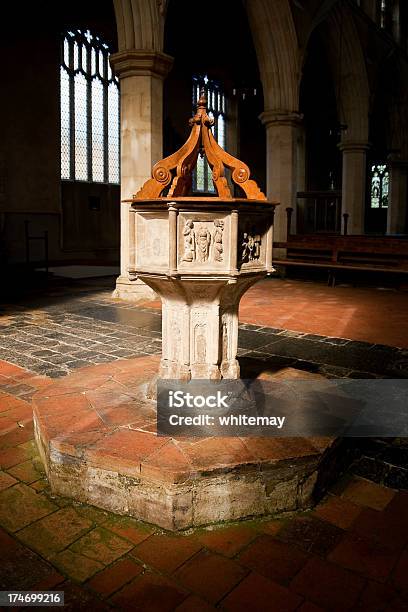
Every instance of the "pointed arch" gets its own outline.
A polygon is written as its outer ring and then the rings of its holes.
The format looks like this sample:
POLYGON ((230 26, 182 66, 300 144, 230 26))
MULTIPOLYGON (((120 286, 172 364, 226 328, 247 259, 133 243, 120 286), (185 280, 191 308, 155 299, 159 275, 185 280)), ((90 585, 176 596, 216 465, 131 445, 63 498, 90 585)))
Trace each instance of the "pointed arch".
POLYGON ((165 15, 167 6, 167 2, 163 0, 114 0, 114 8, 116 16, 118 35, 118 45, 119 51, 133 49, 160 52, 163 50, 163 39, 165 15))
POLYGON ((342 122, 347 125, 347 133, 344 134, 343 141, 368 141, 369 129, 369 116, 370 90, 364 54, 358 32, 354 21, 349 9, 346 5, 336 5, 327 15, 324 31, 328 55, 335 81, 338 111, 342 122), (343 60, 339 63, 340 53, 343 60))
POLYGON ((247 0, 245 4, 255 46, 264 93, 265 108, 272 111, 282 111, 297 112, 299 103, 299 60, 298 41, 295 26, 288 0, 247 0))

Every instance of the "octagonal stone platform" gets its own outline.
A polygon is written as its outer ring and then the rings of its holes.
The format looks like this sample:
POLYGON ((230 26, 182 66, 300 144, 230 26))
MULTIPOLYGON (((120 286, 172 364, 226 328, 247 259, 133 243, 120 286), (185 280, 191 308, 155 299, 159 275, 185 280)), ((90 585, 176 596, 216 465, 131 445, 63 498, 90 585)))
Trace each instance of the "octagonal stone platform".
MULTIPOLYGON (((156 436, 156 404, 146 399, 145 391, 148 383, 157 371, 159 356, 149 356, 83 368, 38 392, 34 399, 34 422, 36 439, 52 490, 56 494, 77 499, 120 514, 128 515, 170 530, 178 530, 220 521, 233 520, 310 507, 317 491, 322 489, 329 478, 336 471, 339 459, 338 444, 331 438, 174 438, 156 436)), ((291 371, 291 375, 304 377, 305 373, 291 371)), ((271 375, 288 376, 283 373, 271 375)))

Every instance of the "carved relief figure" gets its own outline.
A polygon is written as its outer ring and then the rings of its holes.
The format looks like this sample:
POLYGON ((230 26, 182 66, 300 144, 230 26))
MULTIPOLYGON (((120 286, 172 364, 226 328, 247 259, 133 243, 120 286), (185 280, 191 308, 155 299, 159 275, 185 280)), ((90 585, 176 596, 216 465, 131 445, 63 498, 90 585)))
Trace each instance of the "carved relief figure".
POLYGON ((198 324, 195 328, 195 358, 197 363, 206 363, 206 342, 207 344, 206 335, 206 328, 205 324, 198 324))
POLYGON ((172 360, 177 361, 179 358, 180 349, 181 345, 181 336, 180 323, 177 311, 171 311, 171 317, 170 332, 172 339, 172 348, 171 353, 169 356, 172 360))
POLYGON ((209 248, 211 240, 211 235, 209 231, 204 226, 200 226, 200 227, 196 233, 196 253, 197 261, 201 262, 205 262, 208 260, 209 252, 209 248))
POLYGON ((259 259, 260 257, 260 251, 261 239, 260 235, 256 235, 254 241, 255 241, 254 258, 255 259, 259 259))
POLYGON ((184 254, 181 261, 190 262, 195 261, 195 239, 194 224, 192 220, 186 220, 185 225, 183 232, 184 238, 184 254))
POLYGON ((228 357, 228 326, 226 322, 223 322, 222 327, 222 359, 227 361, 228 357))
POLYGON ((160 239, 159 238, 155 238, 153 242, 152 249, 153 255, 155 256, 159 256, 161 255, 162 247, 162 243, 160 239))
POLYGON ((223 261, 223 255, 222 257, 223 249, 223 237, 224 221, 215 219, 214 222, 215 229, 213 233, 213 257, 214 261, 218 261, 219 262, 223 261))
POLYGON ((249 233, 245 232, 243 235, 242 249, 241 258, 243 262, 250 261, 258 260, 260 256, 260 249, 261 239, 259 234, 249 233))
POLYGON ((241 256, 242 261, 247 261, 249 258, 249 242, 248 233, 245 232, 243 235, 242 250, 242 258, 241 256))
POLYGON ((213 230, 205 224, 189 219, 186 220, 183 232, 184 240, 184 253, 182 257, 182 261, 187 262, 191 262, 195 261, 202 263, 208 261, 210 257, 215 262, 223 262, 223 242, 224 220, 218 219, 213 221, 214 226, 213 230))

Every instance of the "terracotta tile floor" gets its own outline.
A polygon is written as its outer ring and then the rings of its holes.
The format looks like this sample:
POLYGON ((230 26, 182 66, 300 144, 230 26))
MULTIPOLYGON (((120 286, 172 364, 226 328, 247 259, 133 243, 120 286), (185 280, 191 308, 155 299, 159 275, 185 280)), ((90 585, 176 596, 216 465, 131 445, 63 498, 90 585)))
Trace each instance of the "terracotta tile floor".
MULTIPOLYGON (((310 474, 326 474, 332 470, 337 475, 337 458, 340 450, 333 437, 325 436, 271 438, 234 435, 230 437, 211 436, 207 429, 200 437, 182 437, 157 434, 156 403, 146 400, 144 388, 157 371, 160 359, 158 355, 153 355, 88 366, 57 380, 34 394, 32 400, 37 443, 47 457, 49 477, 59 494, 68 495, 75 491, 78 498, 114 511, 125 503, 142 520, 151 521, 165 529, 187 529, 200 523, 196 515, 201 512, 201 523, 218 522, 234 516, 235 521, 246 515, 264 515, 265 507, 283 510, 305 508, 310 505, 309 488, 303 485, 316 477, 310 474), (272 490, 265 494, 266 488, 277 479, 282 479, 284 491, 272 490), (241 504, 236 502, 246 495, 251 500, 250 505, 241 504), (152 499, 149 507, 139 501, 150 495, 152 499), (177 510, 180 497, 186 500, 182 510, 177 510), (219 482, 220 473, 226 477, 221 491, 219 482), (206 498, 205 510, 196 500, 206 498), (121 476, 112 481, 112 470, 121 476), (78 458, 80 462, 82 477, 78 477, 78 458)), ((264 367, 258 374, 258 380, 281 380, 284 373, 286 380, 324 380, 324 376, 290 368, 276 371, 264 367)), ((37 479, 25 463, 8 471, 14 477, 22 476, 27 484, 37 479)), ((167 564, 170 551, 160 551, 162 562, 167 564)))
MULTIPOLYGON (((318 282, 283 281, 275 278, 260 283, 250 290, 241 302, 239 342, 239 358, 270 356, 289 366, 300 362, 314 364, 324 375, 353 376, 365 374, 377 376, 404 377, 407 369, 408 327, 407 317, 408 293, 401 291, 360 288, 353 289, 341 286, 332 289, 318 282), (393 347, 401 347, 396 352, 393 347)), ((95 287, 91 285, 52 286, 40 295, 31 296, 22 302, 0 306, 0 358, 40 374, 61 378, 77 368, 92 364, 109 363, 116 360, 161 353, 161 314, 159 301, 137 304, 112 298, 113 279, 107 279, 104 285, 95 287)), ((20 396, 23 400, 29 391, 20 385, 20 396)))
POLYGON ((404 347, 408 348, 408 292, 370 288, 357 288, 337 286, 334 289, 318 283, 274 279, 261 282, 251 289, 243 299, 240 312, 241 319, 244 321, 304 332, 404 347))
MULTIPOLYGON (((273 278, 260 281, 245 294, 241 301, 240 310, 240 322, 254 324, 295 331, 403 347, 408 349, 408 291, 404 291, 385 288, 337 286, 333 289, 322 283, 273 278)), ((145 302, 145 306, 160 307, 160 301, 145 302)))
MULTIPOLYGON (((142 523, 51 495, 33 439, 31 392, 54 382, 48 376, 38 375, 5 361, 0 362, 0 589, 64 589, 68 610, 166 610, 193 611, 218 609, 227 610, 259 610, 316 612, 320 610, 395 611, 408 610, 408 493, 376 484, 362 478, 347 476, 312 512, 203 529, 176 536, 142 523)), ((403 291, 343 287, 329 288, 320 283, 273 279, 258 284, 242 299, 240 321, 244 323, 408 348, 408 293, 403 291)), ((103 287, 88 303, 111 307, 115 304, 108 289, 103 287)), ((155 352, 151 345, 159 331, 152 331, 144 351, 155 352)), ((146 303, 145 318, 157 308, 160 303, 146 303)), ((127 357, 124 352, 134 353, 134 345, 121 347, 119 358, 127 357)), ((138 306, 121 304, 132 318, 138 306)), ((10 355, 17 349, 14 335, 10 340, 10 355)), ((88 342, 99 348, 99 338, 89 337, 88 342)), ((39 342, 40 349, 56 341, 39 342)), ((12 304, 8 311, 12 321, 15 308, 12 304)), ((66 298, 66 289, 54 294, 66 298)), ((128 342, 128 330, 123 329, 123 338, 128 342)), ((26 324, 23 320, 15 324, 23 329, 26 324)), ((16 308, 24 316, 26 306, 16 308)), ((111 354, 111 347, 105 345, 105 353, 111 354)), ((34 316, 43 315, 33 307, 34 316)))
POLYGON ((0 439, 0 589, 64 589, 68 610, 161 610, 197 611, 202 610, 301 611, 336 610, 373 611, 380 610, 397 611, 408 610, 408 493, 401 492, 355 477, 348 476, 311 512, 191 531, 184 534, 174 535, 128 518, 118 517, 98 509, 51 495, 33 441, 32 423, 28 415, 31 399, 21 399, 15 404, 13 391, 21 385, 41 389, 53 381, 45 376, 38 376, 5 362, 0 362, 0 419, 7 419, 10 425, 0 439))

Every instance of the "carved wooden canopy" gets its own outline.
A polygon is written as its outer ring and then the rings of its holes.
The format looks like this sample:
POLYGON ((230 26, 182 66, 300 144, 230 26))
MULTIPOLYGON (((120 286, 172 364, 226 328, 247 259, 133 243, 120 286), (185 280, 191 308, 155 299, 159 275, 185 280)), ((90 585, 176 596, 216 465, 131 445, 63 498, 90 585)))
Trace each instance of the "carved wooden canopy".
POLYGON ((197 104, 197 112, 189 122, 192 127, 190 135, 184 145, 176 152, 155 164, 152 171, 152 178, 146 181, 140 190, 133 198, 138 199, 155 199, 160 197, 165 189, 170 186, 166 197, 181 197, 190 195, 192 184, 192 173, 196 165, 199 154, 205 155, 212 172, 212 177, 219 199, 232 199, 233 197, 225 175, 225 166, 231 170, 232 181, 242 189, 248 200, 267 200, 255 181, 250 179, 250 171, 248 166, 222 149, 216 141, 211 130, 214 120, 207 115, 207 100, 203 89, 197 104))

